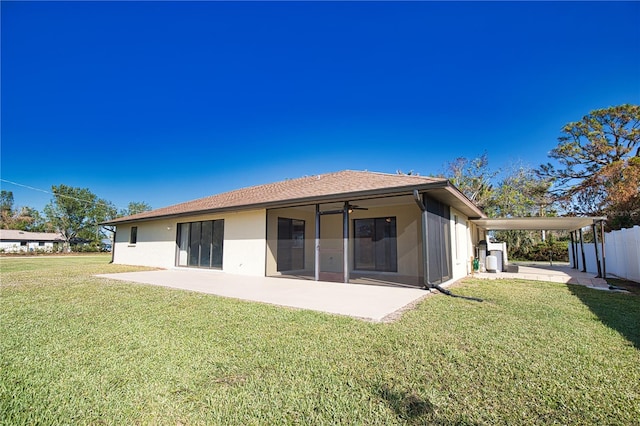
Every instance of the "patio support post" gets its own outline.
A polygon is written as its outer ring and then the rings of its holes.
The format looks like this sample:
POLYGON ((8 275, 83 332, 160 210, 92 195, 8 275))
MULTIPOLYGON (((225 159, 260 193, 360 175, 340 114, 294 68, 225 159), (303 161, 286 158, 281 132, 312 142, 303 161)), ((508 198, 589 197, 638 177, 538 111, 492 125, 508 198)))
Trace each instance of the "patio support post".
POLYGON ((602 267, 603 271, 602 276, 603 279, 606 279, 606 266, 605 245, 605 238, 604 225, 604 221, 602 220, 600 221, 601 229, 601 237, 602 259, 602 267))
POLYGON ((320 211, 320 205, 316 204, 315 208, 316 212, 315 221, 315 239, 314 262, 315 266, 314 267, 314 280, 319 282, 320 276, 320 220, 321 216, 320 211))
POLYGON ((570 234, 571 244, 570 248, 571 248, 572 259, 572 263, 571 267, 574 269, 577 269, 577 260, 575 250, 575 244, 574 231, 571 231, 570 234))
POLYGON ((574 231, 575 237, 575 253, 576 265, 575 269, 577 269, 577 271, 580 267, 579 256, 579 235, 578 230, 576 230, 574 231))
POLYGON ((581 251, 582 265, 582 272, 586 272, 586 259, 584 249, 584 245, 583 232, 582 228, 580 228, 579 233, 581 251))
POLYGON ((343 271, 344 283, 349 283, 349 267, 348 263, 349 255, 349 210, 350 206, 348 201, 345 201, 344 205, 343 216, 343 271))
POLYGON ((599 256, 598 251, 598 240, 597 235, 598 231, 595 222, 592 226, 592 230, 594 237, 594 246, 596 259, 597 269, 597 274, 596 278, 601 278, 602 276, 601 265, 599 256))

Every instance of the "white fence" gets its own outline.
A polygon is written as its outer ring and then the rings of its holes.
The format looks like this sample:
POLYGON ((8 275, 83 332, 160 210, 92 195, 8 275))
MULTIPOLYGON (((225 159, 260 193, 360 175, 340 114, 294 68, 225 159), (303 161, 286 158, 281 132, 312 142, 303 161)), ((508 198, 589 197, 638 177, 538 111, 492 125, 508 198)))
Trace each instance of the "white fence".
MULTIPOLYGON (((635 227, 611 232, 605 234, 605 248, 606 270, 607 276, 615 275, 615 276, 637 282, 640 282, 640 225, 635 227)), ((588 243, 584 245, 586 270, 591 273, 598 274, 594 243, 588 243)), ((582 256, 579 242, 577 248, 578 269, 583 270, 582 256)), ((602 261, 602 252, 600 242, 598 240, 598 258, 602 261)), ((573 254, 570 246, 569 248, 569 256, 571 264, 573 265, 573 254)))

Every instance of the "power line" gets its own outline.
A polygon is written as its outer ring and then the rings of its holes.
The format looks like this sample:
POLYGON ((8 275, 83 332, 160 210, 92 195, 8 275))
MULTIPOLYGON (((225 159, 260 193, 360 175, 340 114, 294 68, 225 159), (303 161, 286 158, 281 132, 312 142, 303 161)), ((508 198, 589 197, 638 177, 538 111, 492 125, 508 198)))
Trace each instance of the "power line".
MULTIPOLYGON (((4 179, 0 178, 0 181, 18 186, 23 187, 28 189, 45 193, 51 195, 71 199, 88 204, 92 204, 92 202, 88 200, 85 200, 63 194, 56 194, 52 192, 38 188, 23 184, 4 179)), ((111 207, 109 205, 103 202, 98 201, 94 204, 101 204, 107 207, 111 207)), ((119 207, 113 206, 117 209, 119 207)))
POLYGON ((38 191, 49 194, 53 194, 49 191, 33 187, 15 182, 0 178, 0 181, 23 187, 29 189, 33 190, 38 191))

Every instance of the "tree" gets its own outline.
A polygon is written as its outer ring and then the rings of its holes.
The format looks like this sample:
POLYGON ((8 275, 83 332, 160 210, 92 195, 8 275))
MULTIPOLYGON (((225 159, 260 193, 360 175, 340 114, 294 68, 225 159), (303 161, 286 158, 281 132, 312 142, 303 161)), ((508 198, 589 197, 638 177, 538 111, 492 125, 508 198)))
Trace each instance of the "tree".
MULTIPOLYGON (((550 191, 556 200, 563 202, 569 212, 578 214, 604 215, 640 224, 640 214, 638 194, 640 190, 640 106, 626 104, 592 111, 579 121, 569 123, 562 128, 562 135, 558 138, 559 144, 548 155, 557 162, 557 167, 550 163, 541 165, 537 171, 538 175, 552 180, 553 186, 550 191)), ((609 225, 615 224, 615 221, 609 221, 609 225)))
POLYGON ((1 190, 0 195, 0 228, 5 229, 11 229, 38 232, 42 232, 46 231, 46 223, 44 219, 37 210, 30 207, 24 207, 14 208, 14 199, 12 191, 1 190))
POLYGON ((121 211, 120 214, 122 216, 127 216, 136 214, 152 210, 151 206, 145 202, 137 202, 133 201, 129 203, 127 209, 121 211))
POLYGON ((489 170, 488 156, 486 152, 480 156, 471 160, 467 158, 463 157, 456 158, 453 162, 448 163, 445 175, 450 181, 472 201, 478 206, 483 209, 488 207, 493 195, 493 186, 491 182, 499 173, 489 170))
POLYGON ((554 204, 553 200, 549 197, 548 192, 550 185, 549 181, 538 177, 531 167, 522 164, 516 165, 506 172, 506 176, 495 185, 486 213, 491 217, 511 217, 544 216, 555 215, 554 204))
MULTIPOLYGON (((152 210, 151 206, 145 202, 137 202, 133 201, 128 203, 127 209, 122 209, 118 212, 109 202, 110 209, 106 210, 105 215, 100 221, 103 222, 107 220, 113 219, 117 217, 129 216, 143 212, 152 210)), ((116 228, 113 226, 104 226, 101 228, 106 231, 111 233, 110 237, 113 239, 116 228)))
POLYGON ((14 199, 12 191, 1 190, 0 193, 0 223, 2 229, 11 229, 11 219, 13 215, 13 209, 14 199))
POLYGON ((68 249, 71 240, 77 237, 81 237, 92 240, 99 239, 100 233, 98 223, 106 219, 108 214, 116 209, 110 203, 100 199, 87 188, 72 187, 62 184, 58 186, 52 186, 52 192, 54 196, 51 202, 45 206, 44 212, 54 228, 61 233, 68 249))
MULTIPOLYGON (((489 207, 486 212, 489 217, 513 217, 546 216, 555 215, 554 205, 547 195, 547 191, 549 187, 549 182, 538 178, 532 168, 525 165, 517 165, 506 172, 506 176, 496 185, 489 207)), ((532 231, 518 230, 511 230, 507 231, 496 231, 494 235, 497 240, 506 242, 509 256, 513 258, 526 258, 541 241, 541 234, 532 231)))
MULTIPOLYGON (((538 177, 533 169, 527 165, 519 164, 504 172, 500 180, 497 178, 502 174, 498 171, 492 171, 489 167, 488 154, 483 155, 471 160, 461 157, 448 164, 448 178, 469 198, 482 208, 489 217, 514 217, 555 215, 554 204, 547 194, 550 183, 546 180, 538 177)), ((528 231, 501 231, 495 233, 496 239, 506 242, 510 256, 523 257, 532 251, 537 243, 541 242, 541 237, 534 232, 528 231)))

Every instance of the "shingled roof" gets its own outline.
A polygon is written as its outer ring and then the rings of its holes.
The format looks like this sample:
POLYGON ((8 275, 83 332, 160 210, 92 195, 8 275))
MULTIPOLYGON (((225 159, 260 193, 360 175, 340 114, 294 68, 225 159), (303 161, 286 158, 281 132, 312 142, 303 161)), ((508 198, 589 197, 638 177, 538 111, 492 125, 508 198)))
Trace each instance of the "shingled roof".
MULTIPOLYGON (((345 170, 339 172, 309 176, 235 190, 130 216, 115 219, 102 224, 109 225, 148 219, 155 219, 199 213, 208 213, 235 210, 244 210, 254 208, 267 208, 316 202, 328 202, 348 199, 352 200, 364 197, 377 195, 410 194, 413 189, 426 189, 430 187, 453 188, 447 179, 409 175, 390 174, 362 171, 345 170)), ((454 188, 457 193, 464 198, 462 194, 454 188)))
POLYGON ((0 230, 0 240, 5 241, 18 241, 37 242, 41 241, 46 242, 58 242, 65 241, 64 237, 58 233, 33 232, 18 230, 0 230))

